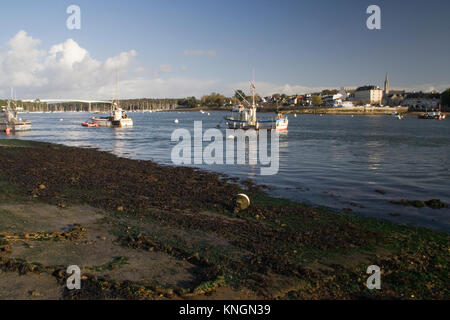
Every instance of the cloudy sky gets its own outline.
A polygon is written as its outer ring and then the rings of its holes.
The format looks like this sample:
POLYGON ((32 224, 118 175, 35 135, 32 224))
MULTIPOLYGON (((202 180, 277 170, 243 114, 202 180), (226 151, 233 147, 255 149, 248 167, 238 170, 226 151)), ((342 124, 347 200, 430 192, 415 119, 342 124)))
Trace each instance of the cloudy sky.
POLYGON ((109 99, 114 95, 114 70, 119 70, 120 85, 119 92, 121 98, 199 96, 215 91, 230 95, 234 89, 248 90, 254 67, 258 93, 265 95, 277 92, 290 94, 315 91, 325 88, 352 87, 368 84, 382 85, 385 73, 389 72, 391 87, 421 90, 442 90, 450 86, 449 1, 385 0, 250 1, 182 0, 163 1, 131 0, 127 1, 107 0, 15 0, 1 3, 0 38, 0 97, 8 97, 11 87, 15 87, 17 99, 52 98, 109 99), (381 30, 368 30, 366 26, 366 8, 374 3, 381 7, 381 30), (70 30, 66 27, 67 9, 72 3, 81 7, 81 30, 70 30))

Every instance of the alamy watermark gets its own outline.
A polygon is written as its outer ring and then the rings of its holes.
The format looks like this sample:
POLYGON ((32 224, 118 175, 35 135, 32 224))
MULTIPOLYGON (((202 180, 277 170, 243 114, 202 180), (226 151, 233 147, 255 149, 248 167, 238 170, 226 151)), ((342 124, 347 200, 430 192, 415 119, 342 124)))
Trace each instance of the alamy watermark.
POLYGON ((367 274, 371 274, 368 278, 366 282, 366 284, 367 288, 371 290, 376 289, 381 289, 381 271, 380 267, 375 265, 372 265, 368 267, 366 272, 367 274))
POLYGON ((190 131, 182 128, 174 130, 171 136, 171 142, 179 142, 173 148, 171 152, 171 162, 177 165, 205 164, 210 165, 214 164, 221 165, 242 165, 247 164, 247 157, 249 165, 260 165, 260 174, 265 176, 277 174, 279 169, 279 134, 274 130, 269 131, 265 129, 255 130, 237 130, 227 129, 225 132, 226 138, 221 130, 217 129, 208 129, 203 134, 202 125, 202 121, 194 121, 194 134, 193 138, 190 131), (203 142, 208 142, 210 143, 203 148, 203 142), (269 149, 268 136, 270 136, 270 153, 269 149))
POLYGON ((80 268, 76 265, 72 265, 67 268, 66 272, 69 276, 66 283, 67 287, 70 291, 75 289, 80 290, 81 288, 81 272, 80 268))
POLYGON ((66 22, 66 27, 70 30, 80 30, 81 28, 81 9, 79 6, 75 5, 71 5, 66 9, 66 13, 70 15, 67 19, 66 22))
POLYGON ((380 30, 381 28, 381 8, 377 5, 371 5, 367 8, 366 13, 371 15, 367 18, 366 25, 369 30, 380 30))

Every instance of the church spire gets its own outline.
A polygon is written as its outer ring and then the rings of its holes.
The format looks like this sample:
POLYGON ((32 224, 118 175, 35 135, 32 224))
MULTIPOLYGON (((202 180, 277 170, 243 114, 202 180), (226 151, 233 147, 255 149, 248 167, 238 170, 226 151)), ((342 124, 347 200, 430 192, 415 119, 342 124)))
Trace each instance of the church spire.
POLYGON ((386 73, 386 75, 384 85, 384 92, 385 94, 389 94, 390 88, 389 90, 389 86, 388 73, 386 73))

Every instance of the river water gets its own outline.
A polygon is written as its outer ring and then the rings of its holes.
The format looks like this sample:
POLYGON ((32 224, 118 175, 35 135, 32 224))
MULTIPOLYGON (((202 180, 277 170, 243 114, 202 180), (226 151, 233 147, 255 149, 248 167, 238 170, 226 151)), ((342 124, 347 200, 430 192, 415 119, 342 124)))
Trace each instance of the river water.
MULTIPOLYGON (((196 165, 203 169, 224 173, 270 186, 273 195, 320 206, 325 206, 338 210, 350 208, 352 213, 386 219, 397 223, 428 227, 439 231, 450 232, 450 209, 437 209, 407 207, 391 204, 389 200, 427 200, 437 198, 450 204, 450 121, 420 120, 412 116, 400 120, 391 116, 305 115, 290 116, 289 133, 280 136, 279 170, 276 175, 262 177, 258 166, 242 165, 196 165), (374 190, 384 190, 384 195, 374 190)), ((84 128, 79 124, 92 116, 87 113, 68 113, 22 114, 23 118, 33 120, 33 131, 10 136, 15 138, 59 143, 71 146, 98 148, 121 156, 135 159, 152 160, 162 164, 172 165, 171 152, 176 143, 171 141, 171 133, 178 128, 185 128, 192 132, 195 121, 202 121, 203 129, 214 128, 221 122, 225 114, 221 112, 202 113, 198 112, 160 112, 156 113, 131 113, 135 128, 123 129, 99 128, 84 128), (179 119, 179 124, 174 123, 174 119, 179 119)), ((9 138, 3 135, 0 138, 9 138)))

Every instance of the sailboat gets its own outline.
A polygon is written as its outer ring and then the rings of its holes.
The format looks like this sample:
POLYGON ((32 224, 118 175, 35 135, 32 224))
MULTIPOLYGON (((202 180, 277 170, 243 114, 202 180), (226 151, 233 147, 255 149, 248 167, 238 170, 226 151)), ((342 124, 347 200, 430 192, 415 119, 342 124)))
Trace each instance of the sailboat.
POLYGON ((8 133, 11 132, 15 132, 26 131, 31 130, 31 121, 22 119, 18 117, 17 106, 15 101, 12 98, 7 101, 7 105, 5 106, 0 114, 0 131, 8 133))
POLYGON ((118 76, 116 71, 116 83, 115 98, 112 103, 110 112, 108 116, 104 117, 92 117, 91 119, 93 126, 104 127, 133 127, 133 119, 129 118, 125 111, 120 107, 118 97, 118 76))
POLYGON ((281 131, 287 131, 288 127, 288 118, 281 113, 278 113, 276 118, 268 119, 257 119, 257 110, 256 97, 255 93, 256 89, 254 82, 251 82, 252 96, 252 105, 244 98, 239 91, 235 92, 240 95, 243 101, 247 103, 247 107, 241 104, 234 108, 231 115, 225 117, 226 123, 230 129, 245 129, 243 130, 254 129, 256 130, 263 129, 281 131))

